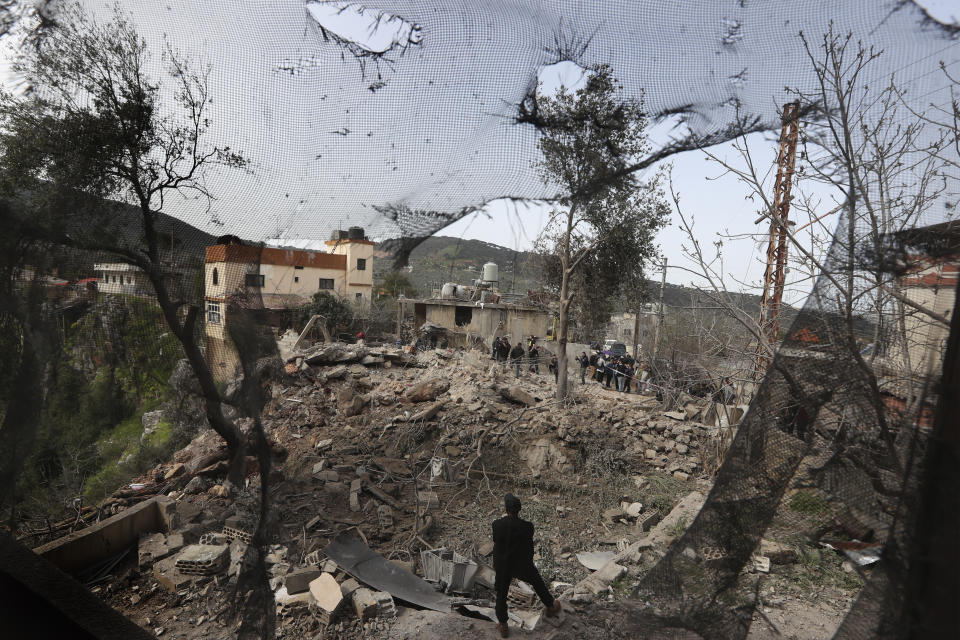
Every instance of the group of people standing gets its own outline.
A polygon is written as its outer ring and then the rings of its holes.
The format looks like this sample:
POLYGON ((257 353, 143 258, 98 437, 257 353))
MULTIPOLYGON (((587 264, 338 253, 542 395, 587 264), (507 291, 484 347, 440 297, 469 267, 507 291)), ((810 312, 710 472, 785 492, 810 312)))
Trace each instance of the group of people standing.
POLYGON ((499 337, 494 339, 492 350, 492 357, 498 363, 505 365, 508 361, 515 371, 515 377, 519 378, 525 365, 530 373, 540 374, 540 360, 549 358, 549 368, 557 381, 559 372, 557 356, 552 354, 543 356, 534 336, 527 339, 525 349, 522 341, 518 340, 516 344, 511 345, 508 337, 499 337))
POLYGON ((643 363, 639 363, 627 354, 620 356, 605 356, 601 353, 595 351, 589 356, 583 351, 577 359, 580 366, 580 374, 581 384, 585 384, 587 376, 602 384, 609 389, 614 388, 620 392, 631 392, 640 393, 647 392, 649 385, 649 373, 643 363))

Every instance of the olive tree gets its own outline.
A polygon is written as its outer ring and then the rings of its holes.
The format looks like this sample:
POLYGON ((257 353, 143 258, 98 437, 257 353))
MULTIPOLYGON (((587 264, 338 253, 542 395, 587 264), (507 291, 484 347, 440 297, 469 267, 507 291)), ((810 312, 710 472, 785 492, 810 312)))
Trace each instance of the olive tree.
POLYGON ((645 132, 646 122, 641 101, 622 96, 622 88, 608 66, 600 65, 592 70, 583 88, 571 93, 562 87, 556 95, 542 97, 538 104, 540 136, 538 145, 541 155, 535 166, 546 186, 559 186, 561 190, 537 243, 539 253, 555 256, 557 265, 555 286, 559 292, 559 318, 557 331, 559 370, 557 397, 561 399, 567 396, 567 345, 571 306, 577 296, 586 296, 589 289, 614 290, 638 277, 643 263, 656 254, 655 233, 667 222, 669 207, 663 195, 659 173, 644 181, 631 168, 635 158, 650 154, 645 132), (577 275, 592 262, 592 276, 579 287, 573 287, 577 275))

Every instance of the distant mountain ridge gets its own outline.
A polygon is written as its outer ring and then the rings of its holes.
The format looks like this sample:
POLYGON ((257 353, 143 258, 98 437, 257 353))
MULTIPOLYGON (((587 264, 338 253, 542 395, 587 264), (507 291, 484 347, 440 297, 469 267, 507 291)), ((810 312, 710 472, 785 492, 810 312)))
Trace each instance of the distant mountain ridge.
MULTIPOLYGON (((423 241, 410 255, 407 277, 417 289, 420 295, 426 295, 446 282, 470 284, 481 275, 483 265, 488 262, 495 262, 499 267, 501 291, 524 292, 541 288, 541 271, 537 254, 526 251, 519 251, 485 241, 442 236, 432 236, 423 241)), ((709 296, 692 287, 667 283, 664 288, 664 304, 669 307, 716 306, 709 296)), ((728 301, 752 314, 759 314, 761 296, 753 294, 728 293, 728 301)), ((376 255, 379 260, 375 261, 375 277, 381 276, 391 269, 390 253, 378 250, 376 255)), ((651 279, 647 281, 651 302, 659 299, 660 281, 651 279)), ((784 304, 783 311, 786 322, 796 314, 796 309, 784 304)))

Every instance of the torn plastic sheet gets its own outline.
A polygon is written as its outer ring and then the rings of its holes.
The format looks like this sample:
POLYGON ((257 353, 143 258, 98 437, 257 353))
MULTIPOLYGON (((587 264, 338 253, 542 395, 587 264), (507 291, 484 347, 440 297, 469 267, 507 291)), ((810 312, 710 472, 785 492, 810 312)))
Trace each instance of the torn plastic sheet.
POLYGON ((321 29, 370 53, 382 54, 397 46, 405 46, 409 44, 418 44, 423 40, 420 27, 392 14, 372 9, 368 9, 356 3, 340 2, 308 2, 306 7, 309 14, 321 29))
POLYGON ((337 536, 324 550, 325 555, 336 562, 339 567, 360 581, 378 590, 390 593, 394 598, 419 606, 441 612, 449 612, 451 608, 450 598, 437 592, 430 584, 411 573, 389 562, 385 558, 373 551, 358 538, 345 532, 337 536))
POLYGON ((850 542, 821 542, 822 546, 837 551, 841 552, 849 559, 859 566, 866 566, 877 562, 881 559, 882 549, 882 545, 875 543, 864 543, 857 541, 850 542))

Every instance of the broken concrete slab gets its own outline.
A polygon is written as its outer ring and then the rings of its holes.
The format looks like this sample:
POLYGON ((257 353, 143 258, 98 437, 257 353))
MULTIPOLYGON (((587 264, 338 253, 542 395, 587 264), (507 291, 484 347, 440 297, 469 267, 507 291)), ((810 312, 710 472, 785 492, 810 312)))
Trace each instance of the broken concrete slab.
POLYGON ((181 573, 189 575, 214 575, 226 568, 229 558, 229 545, 203 545, 197 544, 186 547, 176 558, 175 566, 181 573))
POLYGON ((693 521, 705 502, 705 496, 695 490, 683 498, 660 523, 653 527, 647 539, 650 544, 657 545, 667 545, 675 538, 670 532, 675 530, 679 526, 688 527, 693 521))
POLYGON ((124 549, 136 543, 142 533, 161 532, 168 531, 173 521, 177 516, 173 500, 165 496, 157 496, 131 507, 103 521, 58 539, 34 549, 34 553, 43 557, 66 572, 71 572, 93 565, 99 561, 116 554, 118 549, 124 549))
POLYGON ((611 551, 594 551, 590 552, 578 553, 576 556, 579 563, 591 571, 597 571, 609 562, 616 554, 611 551))
POLYGON ((186 466, 182 463, 175 463, 164 475, 164 480, 169 480, 183 474, 186 470, 186 466))
POLYGON ((308 586, 310 593, 319 607, 328 613, 332 613, 336 611, 344 600, 340 586, 332 575, 328 573, 322 573, 310 582, 308 586))
POLYGON ((286 575, 284 580, 284 584, 288 593, 292 595, 308 591, 311 582, 322 575, 324 573, 317 567, 309 567, 296 570, 286 575))
POLYGON ((576 585, 574 589, 575 593, 580 593, 589 592, 595 595, 607 590, 610 584, 620 578, 627 573, 627 568, 614 562, 608 562, 606 565, 586 578, 576 585))
POLYGON ((161 586, 171 593, 177 593, 179 590, 192 581, 193 577, 180 572, 176 567, 176 557, 169 557, 153 563, 153 571, 154 577, 161 586))

